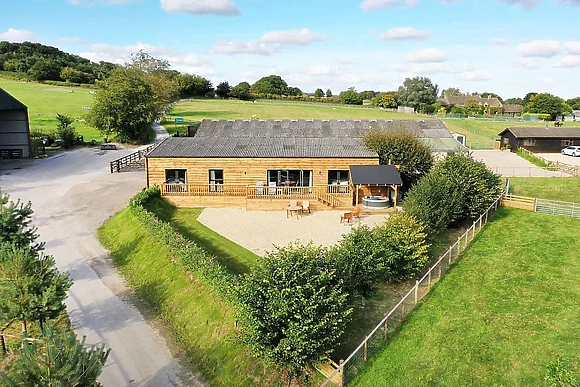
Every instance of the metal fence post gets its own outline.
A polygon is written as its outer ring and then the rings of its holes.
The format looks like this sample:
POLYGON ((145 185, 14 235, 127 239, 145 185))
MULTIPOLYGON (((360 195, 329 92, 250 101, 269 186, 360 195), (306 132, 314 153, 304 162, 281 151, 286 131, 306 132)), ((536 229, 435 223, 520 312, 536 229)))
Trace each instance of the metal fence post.
POLYGON ((368 336, 365 336, 364 353, 364 361, 366 362, 368 359, 368 336))
POLYGON ((415 305, 417 304, 418 300, 418 292, 419 282, 417 279, 416 282, 414 294, 414 301, 415 305))

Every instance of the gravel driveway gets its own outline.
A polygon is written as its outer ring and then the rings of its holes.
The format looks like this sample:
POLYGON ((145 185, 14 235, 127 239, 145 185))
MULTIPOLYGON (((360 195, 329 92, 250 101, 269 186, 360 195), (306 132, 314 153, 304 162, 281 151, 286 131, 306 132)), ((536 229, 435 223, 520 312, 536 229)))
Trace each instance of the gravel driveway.
POLYGON ((537 155, 547 160, 554 161, 558 161, 558 162, 572 165, 576 165, 580 166, 580 157, 574 157, 566 155, 564 155, 560 153, 538 153, 537 155))
POLYGON ((547 171, 538 167, 524 159, 520 157, 515 153, 496 150, 473 150, 472 154, 475 160, 481 160, 493 171, 507 177, 535 177, 558 176, 568 177, 569 175, 559 172, 547 171))
POLYGON ((131 386, 199 386, 203 385, 179 363, 171 349, 171 341, 166 341, 162 331, 154 322, 144 318, 135 305, 132 295, 111 264, 107 253, 97 240, 96 230, 105 220, 128 204, 128 199, 144 187, 144 171, 110 174, 107 162, 130 153, 135 150, 102 151, 90 148, 82 148, 69 152, 64 152, 46 159, 0 162, 0 185, 3 191, 10 194, 12 200, 31 201, 34 211, 34 225, 38 227, 41 241, 46 241, 46 253, 54 255, 59 269, 69 271, 74 283, 68 294, 66 305, 75 333, 87 336, 87 343, 91 344, 104 342, 112 350, 99 381, 106 387, 131 386))

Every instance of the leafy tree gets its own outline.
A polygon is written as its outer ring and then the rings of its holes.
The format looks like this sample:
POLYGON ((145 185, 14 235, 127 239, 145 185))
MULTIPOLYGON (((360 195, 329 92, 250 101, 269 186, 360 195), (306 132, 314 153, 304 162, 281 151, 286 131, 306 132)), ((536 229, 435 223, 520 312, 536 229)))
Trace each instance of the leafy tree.
POLYGON ((327 89, 327 90, 325 94, 327 98, 331 98, 333 95, 331 89, 327 89))
POLYGON ((451 108, 450 113, 453 114, 459 114, 466 115, 468 114, 464 108, 464 107, 459 105, 455 105, 451 108))
POLYGON ((360 94, 363 98, 363 100, 371 100, 376 96, 379 94, 379 93, 372 90, 367 90, 360 92, 360 94))
POLYGON ((78 135, 73 125, 72 127, 73 120, 70 116, 62 115, 57 113, 56 117, 59 122, 55 133, 57 138, 60 138, 63 142, 65 149, 69 149, 70 147, 74 145, 77 140, 78 135))
POLYGON ((529 92, 524 96, 523 101, 524 106, 528 105, 531 101, 532 97, 533 97, 539 94, 536 92, 529 92))
POLYGON ((358 105, 362 105, 363 103, 363 99, 362 95, 355 90, 354 87, 352 87, 345 91, 342 91, 339 95, 339 101, 344 104, 358 105))
POLYGON ((523 106, 525 104, 523 99, 521 98, 510 98, 506 100, 505 99, 504 103, 510 105, 521 105, 523 106))
POLYGON ((383 272, 382 279, 390 281, 402 281, 410 278, 423 268, 429 260, 429 256, 428 251, 429 245, 426 241, 426 233, 425 226, 419 223, 415 218, 408 214, 399 214, 388 218, 383 225, 374 228, 374 238, 376 242, 377 249, 378 267, 384 267, 383 272))
POLYGON ((35 252, 41 251, 44 247, 44 243, 37 243, 36 240, 38 238, 37 229, 31 225, 31 219, 33 212, 30 202, 23 204, 19 200, 15 203, 11 201, 8 194, 2 194, 0 190, 0 244, 9 244, 21 248, 28 248, 35 252))
POLYGON ((455 186, 447 177, 442 174, 432 170, 414 185, 408 193, 403 203, 403 207, 406 213, 414 217, 425 226, 430 238, 439 233, 452 224, 456 223, 460 219, 463 207, 463 196, 460 192, 456 192, 455 186))
POLYGON ((138 140, 143 138, 151 122, 157 117, 158 113, 152 88, 142 75, 141 70, 133 69, 118 68, 112 72, 108 78, 99 83, 99 89, 96 94, 93 105, 87 116, 88 122, 93 126, 106 135, 116 135, 122 140, 138 140))
POLYGON ((262 259, 250 275, 246 276, 240 289, 239 298, 241 306, 240 318, 242 322, 243 340, 254 353, 288 370, 289 377, 320 361, 331 353, 338 337, 343 333, 352 310, 347 306, 347 298, 333 270, 324 265, 323 249, 312 246, 289 245, 275 250, 262 259))
POLYGON ((87 387, 97 387, 101 385, 97 380, 105 364, 110 351, 105 349, 104 345, 89 347, 85 345, 85 336, 81 341, 77 340, 76 335, 72 331, 56 327, 52 322, 41 330, 41 338, 21 347, 16 354, 19 360, 6 370, 0 371, 0 384, 11 386, 35 386, 58 387, 64 386, 87 387))
POLYGON ((292 96, 302 96, 303 94, 302 90, 300 88, 296 87, 288 87, 287 90, 287 95, 292 96))
POLYGON ((377 96, 373 98, 372 103, 375 106, 383 108, 397 108, 396 93, 393 91, 389 92, 387 92, 378 94, 377 96))
POLYGON ((251 87, 248 82, 240 82, 239 84, 232 88, 230 93, 232 97, 238 98, 243 100, 252 98, 251 97, 251 87))
POLYGON ((126 67, 140 70, 145 73, 150 74, 160 74, 166 71, 170 68, 170 64, 167 60, 156 58, 152 56, 142 49, 137 52, 131 53, 131 60, 125 64, 126 67))
POLYGON ((210 80, 197 75, 183 74, 177 78, 178 89, 179 95, 183 98, 187 97, 200 96, 202 97, 212 93, 213 91, 213 86, 210 80))
POLYGON ((432 83, 431 79, 424 77, 415 77, 413 78, 406 78, 402 86, 399 87, 397 94, 397 99, 398 105, 411 107, 419 111, 423 110, 425 106, 435 103, 438 95, 438 86, 432 83))
POLYGON ((576 97, 576 98, 569 99, 565 102, 569 105, 572 110, 580 110, 580 97, 576 97))
POLYGON ((269 75, 271 76, 262 77, 251 86, 251 90, 252 94, 257 95, 265 95, 269 94, 274 95, 287 95, 288 89, 288 85, 280 76, 276 75, 269 75))
POLYGON ((0 247, 0 321, 21 321, 23 331, 27 331, 27 322, 32 321, 39 321, 41 325, 44 321, 57 317, 65 308, 64 301, 66 297, 66 292, 72 284, 67 274, 62 274, 56 271, 54 257, 38 254, 26 248, 20 248, 3 243, 0 247))
POLYGON ((404 127, 400 127, 394 130, 374 129, 369 130, 365 135, 363 139, 365 146, 379 155, 379 162, 384 165, 389 164, 400 165, 399 171, 403 182, 403 188, 406 190, 410 189, 416 182, 430 170, 433 165, 433 159, 432 150, 426 145, 413 133, 404 127))
POLYGON ((225 98, 229 97, 231 89, 230 85, 227 81, 223 81, 216 86, 216 88, 215 92, 217 96, 221 98, 225 98))
POLYGON ((325 97, 324 96, 324 92, 321 88, 317 88, 315 92, 314 93, 314 97, 319 98, 325 97))
POLYGON ((470 98, 465 103, 463 109, 466 114, 471 115, 483 114, 484 110, 483 106, 481 106, 477 100, 470 98))
POLYGON ((456 192, 460 192, 463 198, 460 219, 472 219, 477 217, 487 210, 487 209, 495 200, 501 192, 502 177, 494 173, 482 162, 474 160, 471 156, 463 154, 453 154, 448 156, 434 167, 435 170, 445 176, 455 185, 456 192))
POLYGON ((465 95, 459 88, 455 88, 451 87, 452 88, 444 89, 442 90, 440 96, 443 98, 449 96, 465 96, 465 95))
POLYGON ((39 59, 28 71, 28 75, 34 80, 38 81, 49 80, 59 80, 61 68, 54 60, 50 59, 39 59))
POLYGON ((565 113, 570 109, 569 106, 566 106, 564 101, 562 98, 546 93, 542 93, 531 97, 529 104, 525 108, 526 112, 534 113, 539 114, 550 114, 552 121, 558 115, 565 113))
POLYGON ((498 94, 490 92, 485 92, 480 95, 481 98, 486 98, 490 97, 493 98, 497 98, 503 105, 504 101, 498 94))
POLYGON ((65 81, 71 83, 89 83, 93 81, 92 75, 81 72, 83 71, 75 69, 71 67, 64 67, 60 73, 60 78, 65 81))

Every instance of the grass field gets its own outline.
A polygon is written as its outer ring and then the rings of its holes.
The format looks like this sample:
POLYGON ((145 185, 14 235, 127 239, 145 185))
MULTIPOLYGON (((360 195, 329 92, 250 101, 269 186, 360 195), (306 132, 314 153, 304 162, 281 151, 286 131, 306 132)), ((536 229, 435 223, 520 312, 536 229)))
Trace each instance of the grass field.
MULTIPOLYGON (((25 104, 28 108, 31 132, 42 132, 45 134, 50 134, 55 130, 58 122, 55 117, 57 113, 71 116, 75 119, 82 119, 87 111, 82 109, 83 106, 91 106, 94 97, 88 92, 91 90, 84 88, 71 88, 48 85, 31 82, 28 83, 0 77, 0 87, 4 89, 25 104)), ((75 122, 74 125, 79 135, 83 135, 85 141, 89 143, 92 139, 101 143, 104 137, 99 133, 97 129, 90 127, 83 122, 75 122)))
POLYGON ((179 232, 190 240, 194 241, 198 245, 208 252, 216 256, 220 262, 230 269, 234 274, 248 273, 252 265, 256 263, 259 258, 256 254, 240 246, 203 225, 197 219, 203 209, 201 208, 177 208, 160 198, 152 198, 146 205, 147 209, 156 214, 159 219, 169 223, 179 232))
POLYGON ((479 234, 454 267, 408 318, 382 352, 378 354, 358 376, 352 385, 361 386, 464 386, 542 386, 547 364, 559 355, 568 360, 573 370, 580 371, 580 355, 578 351, 578 333, 580 329, 580 263, 577 252, 580 248, 580 240, 577 235, 580 220, 538 214, 522 210, 502 208, 491 223, 479 234))
POLYGON ((546 199, 580 203, 580 177, 559 178, 555 177, 533 177, 529 178, 523 177, 518 178, 510 178, 510 193, 515 195, 546 199))
POLYGON ((117 267, 122 273, 139 298, 151 307, 170 329, 176 341, 183 350, 187 358, 201 373, 205 381, 212 386, 269 386, 284 377, 247 354, 245 348, 235 342, 234 313, 213 290, 193 276, 191 278, 177 265, 168 258, 166 249, 143 230, 139 223, 134 220, 127 208, 116 215, 99 230, 100 239, 104 246, 109 249, 117 267))

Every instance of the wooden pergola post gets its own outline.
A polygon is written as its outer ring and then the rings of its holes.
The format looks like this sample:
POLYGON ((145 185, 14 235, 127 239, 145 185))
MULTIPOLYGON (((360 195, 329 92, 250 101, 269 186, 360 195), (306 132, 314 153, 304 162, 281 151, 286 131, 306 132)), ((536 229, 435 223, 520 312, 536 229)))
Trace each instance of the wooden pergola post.
POLYGON ((359 185, 355 185, 356 195, 356 199, 355 206, 358 206, 359 202, 359 187, 360 187, 359 185))
POLYGON ((395 194, 394 203, 394 207, 396 211, 397 206, 398 190, 398 185, 394 185, 395 194))

